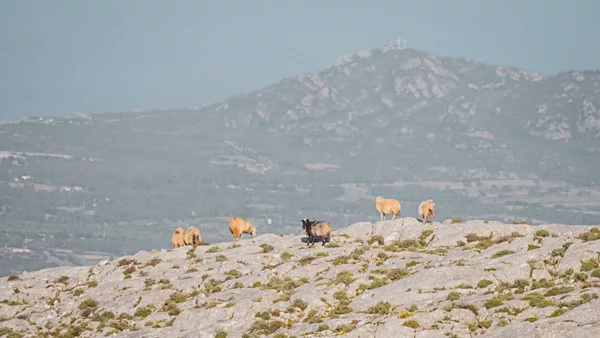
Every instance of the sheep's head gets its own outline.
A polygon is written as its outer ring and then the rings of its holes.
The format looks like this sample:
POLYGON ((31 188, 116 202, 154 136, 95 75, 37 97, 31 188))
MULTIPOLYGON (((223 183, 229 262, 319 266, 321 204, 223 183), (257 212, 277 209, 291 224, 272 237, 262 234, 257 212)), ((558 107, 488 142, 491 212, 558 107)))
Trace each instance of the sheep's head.
POLYGON ((181 228, 177 228, 175 232, 177 234, 183 234, 184 232, 185 231, 181 228))
POLYGON ((254 238, 256 235, 256 230, 255 226, 251 225, 250 225, 248 230, 248 234, 249 232, 254 238))
POLYGON ((303 234, 307 234, 307 233, 308 228, 310 224, 309 218, 308 220, 307 218, 302 220, 302 232, 303 234))

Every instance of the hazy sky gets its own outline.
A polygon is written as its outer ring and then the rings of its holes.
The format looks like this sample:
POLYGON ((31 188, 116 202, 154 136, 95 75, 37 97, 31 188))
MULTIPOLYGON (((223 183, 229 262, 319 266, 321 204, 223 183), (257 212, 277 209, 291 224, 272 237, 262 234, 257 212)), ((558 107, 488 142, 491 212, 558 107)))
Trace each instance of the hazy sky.
POLYGON ((140 109, 183 107, 207 104, 241 93, 258 89, 288 76, 317 71, 344 54, 382 45, 401 36, 407 39, 408 47, 444 56, 464 56, 488 63, 517 66, 545 73, 553 73, 576 69, 600 69, 600 47, 598 43, 600 0, 559 1, 551 0, 433 0, 425 1, 379 0, 375 1, 327 0, 286 1, 282 0, 217 0, 209 1, 111 0, 95 1, 1 0, 0 5, 0 118, 27 115, 64 115, 79 111, 88 113, 140 109))

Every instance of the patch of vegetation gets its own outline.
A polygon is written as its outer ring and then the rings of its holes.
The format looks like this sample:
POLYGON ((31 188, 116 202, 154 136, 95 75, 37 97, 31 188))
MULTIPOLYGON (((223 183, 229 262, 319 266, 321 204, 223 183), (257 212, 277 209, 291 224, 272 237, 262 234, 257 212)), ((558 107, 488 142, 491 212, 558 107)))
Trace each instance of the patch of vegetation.
POLYGON ((525 279, 516 279, 511 286, 513 288, 524 288, 530 285, 530 284, 529 280, 525 279))
POLYGON ((511 250, 505 249, 503 250, 499 251, 492 255, 491 259, 495 259, 508 255, 513 254, 516 252, 511 250))
POLYGON ((447 295, 446 300, 452 301, 456 301, 460 299, 461 298, 461 294, 459 292, 453 291, 447 295))
POLYGON ((494 283, 490 280, 486 279, 483 279, 479 281, 477 285, 478 288, 484 288, 494 283))
POLYGON ((385 315, 390 313, 393 311, 393 307, 391 303, 387 302, 380 301, 375 305, 371 307, 366 310, 366 313, 371 314, 385 315))
POLYGON ((565 308, 558 308, 552 312, 549 316, 550 317, 556 317, 560 316, 569 310, 565 308))
POLYGON ((335 279, 330 282, 330 284, 337 284, 341 283, 345 285, 347 287, 346 288, 356 280, 354 277, 353 273, 349 271, 342 271, 337 274, 337 275, 335 279))
POLYGON ((408 270, 401 268, 394 268, 390 270, 389 270, 387 274, 387 276, 390 280, 394 281, 399 280, 406 277, 410 275, 410 272, 409 274, 408 270))
POLYGON ((12 276, 9 276, 7 280, 10 281, 20 281, 21 279, 20 277, 15 275, 10 275, 12 276))
POLYGON ((209 293, 217 293, 221 291, 221 289, 220 284, 223 282, 215 279, 211 279, 204 283, 205 290, 209 293))
POLYGON ((383 236, 379 235, 374 235, 376 236, 371 236, 371 237, 367 243, 370 245, 374 243, 378 243, 380 245, 384 245, 384 240, 383 236))
POLYGON ((518 315, 526 309, 526 308, 505 307, 504 307, 499 309, 498 309, 494 312, 501 313, 505 313, 508 315, 512 316, 516 316, 518 315))
POLYGON ((77 297, 81 295, 85 292, 85 290, 81 288, 78 288, 73 291, 73 296, 77 297))
POLYGON ((272 320, 266 321, 262 319, 257 319, 252 325, 246 332, 247 337, 254 336, 266 335, 270 335, 274 333, 281 328, 285 326, 285 323, 279 320, 272 320))
POLYGON ((469 310, 474 313, 472 314, 478 315, 478 308, 475 304, 467 303, 453 303, 443 308, 445 309, 443 310, 450 311, 456 308, 461 309, 465 309, 469 310))
POLYGON ((305 301, 301 299, 295 299, 293 303, 289 305, 288 310, 288 312, 292 312, 296 309, 294 308, 298 308, 303 311, 308 307, 308 303, 305 301))
POLYGON ((337 241, 332 241, 328 243, 324 246, 327 248, 337 248, 341 246, 341 244, 337 241))
POLYGON ((264 287, 266 289, 270 289, 278 291, 283 292, 295 289, 300 286, 308 282, 306 278, 295 280, 288 276, 287 276, 282 279, 278 277, 274 277, 270 279, 264 287))
POLYGON ((322 324, 324 325, 319 325, 316 331, 318 332, 322 332, 325 331, 330 330, 330 327, 326 324, 322 324))
POLYGON ((538 241, 540 244, 543 240, 543 238, 550 237, 555 237, 557 236, 544 229, 538 229, 534 234, 534 240, 538 241))
POLYGON ((412 260, 414 261, 411 261, 407 263, 406 263, 405 267, 408 268, 415 266, 421 263, 417 261, 412 260))
POLYGON ((355 328, 355 326, 354 325, 342 324, 338 326, 333 330, 337 333, 338 336, 344 335, 354 330, 355 328))
POLYGON ((362 256, 366 251, 367 250, 363 247, 359 247, 354 250, 353 251, 350 255, 350 258, 356 260, 361 260, 362 256))
POLYGON ((416 329, 420 327, 420 325, 418 321, 414 320, 405 320, 402 325, 406 327, 413 328, 411 329, 416 329))
POLYGON ((430 254, 434 254, 442 256, 447 254, 448 252, 448 248, 444 247, 438 247, 434 249, 426 251, 426 253, 430 254))
POLYGON ((573 278, 578 282, 585 282, 587 280, 588 276, 585 272, 578 272, 573 275, 573 278))
POLYGON ((270 320, 271 318, 269 312, 265 311, 263 312, 258 312, 255 314, 255 318, 260 318, 266 321, 270 320))
POLYGON ((160 258, 156 257, 155 257, 146 262, 147 263, 143 266, 145 267, 150 266, 154 267, 159 264, 159 263, 163 261, 160 258))
POLYGON ((268 253, 272 251, 273 251, 274 247, 271 245, 264 243, 259 246, 262 248, 262 253, 268 253))
POLYGON ((323 323, 323 319, 319 316, 317 316, 318 311, 319 310, 314 308, 310 310, 306 317, 303 321, 304 322, 312 324, 317 323, 323 323))
POLYGON ((330 317, 336 317, 340 315, 353 312, 352 308, 349 306, 350 300, 348 296, 344 290, 339 290, 341 291, 336 291, 333 296, 338 302, 329 313, 330 317))
POLYGON ((541 288, 549 288, 555 286, 555 282, 552 280, 548 280, 544 278, 541 279, 532 281, 531 290, 533 290, 541 288))
POLYGON ((585 242, 591 241, 600 240, 600 228, 594 227, 589 230, 589 231, 579 234, 574 238, 579 239, 585 242))
POLYGON ((453 220, 452 218, 451 224, 455 224, 464 223, 464 220, 460 218, 454 218, 453 220))
POLYGON ((458 285, 454 288, 459 289, 473 289, 473 286, 470 285, 465 283, 462 283, 458 285))
POLYGON ((128 265, 136 262, 135 259, 131 259, 123 258, 118 263, 118 265, 119 267, 128 265))
POLYGON ((533 317, 529 317, 524 320, 525 321, 532 323, 537 321, 538 319, 538 317, 536 316, 531 316, 533 317))
POLYGON ((148 317, 156 308, 153 304, 147 304, 147 305, 137 308, 134 314, 135 317, 144 318, 148 317))
POLYGON ((80 312, 81 317, 86 318, 96 310, 98 305, 98 302, 90 298, 88 298, 79 304, 78 308, 80 312))
POLYGON ((321 251, 323 252, 318 252, 314 255, 318 258, 325 257, 329 256, 329 253, 325 251, 321 251))
POLYGON ((302 266, 307 265, 312 263, 312 261, 316 259, 315 257, 311 256, 304 256, 306 257, 302 257, 299 261, 299 264, 302 266))
POLYGON ((335 266, 343 264, 348 264, 349 260, 349 257, 347 256, 341 255, 332 260, 331 263, 335 266))
POLYGON ((134 265, 130 265, 132 266, 127 267, 123 272, 124 275, 128 275, 136 271, 137 270, 135 266, 134 265))
POLYGON ((565 254, 567 250, 573 243, 571 242, 566 242, 568 243, 564 243, 561 248, 554 249, 551 253, 551 257, 564 257, 565 254))
POLYGON ((78 307, 79 310, 81 310, 89 308, 95 308, 98 306, 98 302, 96 300, 89 298, 80 303, 78 307))
POLYGON ((600 266, 599 262, 597 258, 593 258, 586 261, 582 261, 581 264, 580 271, 583 272, 588 272, 600 267, 600 266))
POLYGON ((24 301, 17 301, 5 299, 1 301, 0 302, 0 303, 5 304, 9 306, 15 306, 24 305, 28 303, 24 301))
POLYGON ((519 221, 514 221, 513 224, 522 224, 533 225, 533 223, 529 221, 523 220, 517 220, 519 221))
POLYGON ((223 262, 228 260, 228 258, 224 255, 218 255, 215 257, 215 261, 218 262, 223 262))
POLYGON ((383 278, 379 278, 375 276, 371 275, 370 274, 369 278, 371 281, 371 283, 367 285, 368 284, 360 284, 356 294, 358 294, 366 290, 370 290, 378 288, 383 286, 387 284, 387 279, 383 278))
POLYGON ((218 246, 216 245, 211 247, 205 252, 210 253, 215 253, 221 251, 221 248, 218 246))
POLYGON ((541 248, 541 246, 533 245, 534 244, 529 244, 528 247, 528 251, 535 250, 541 248))
POLYGON ((54 282, 52 283, 59 284, 65 284, 63 285, 67 286, 70 279, 70 277, 65 275, 64 275, 54 280, 54 282))
POLYGON ((227 338, 228 334, 227 333, 223 331, 219 331, 215 336, 215 338, 227 338))
POLYGON ((561 303, 557 305, 562 308, 572 309, 582 305, 590 302, 591 301, 599 298, 598 294, 594 293, 590 294, 586 293, 580 295, 579 299, 575 299, 571 301, 567 302, 561 302, 561 303))
POLYGON ((544 295, 536 292, 534 292, 529 294, 522 298, 520 299, 524 300, 529 301, 529 305, 532 307, 536 307, 543 308, 549 306, 555 306, 555 305, 554 301, 547 299, 546 299, 544 295))
POLYGON ((291 259, 294 256, 291 253, 287 252, 283 252, 280 257, 283 261, 287 261, 291 259))
POLYGON ((500 306, 504 304, 502 299, 498 297, 494 297, 494 298, 487 300, 484 304, 487 310, 488 309, 500 306))
POLYGON ((570 292, 576 289, 574 287, 566 286, 562 286, 560 287, 553 287, 547 291, 544 295, 547 297, 549 296, 553 296, 562 294, 570 292))

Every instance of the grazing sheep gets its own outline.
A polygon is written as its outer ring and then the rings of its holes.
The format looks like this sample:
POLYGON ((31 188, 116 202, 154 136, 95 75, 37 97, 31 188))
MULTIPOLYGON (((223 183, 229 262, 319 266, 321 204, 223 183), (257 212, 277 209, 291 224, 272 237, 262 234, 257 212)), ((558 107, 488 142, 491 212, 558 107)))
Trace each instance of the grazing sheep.
POLYGON ((331 231, 331 226, 328 222, 320 221, 311 221, 308 219, 302 219, 302 227, 303 233, 307 233, 308 237, 307 245, 320 241, 324 244, 330 241, 331 231))
POLYGON ((177 228, 173 234, 171 240, 172 243, 175 248, 177 248, 185 246, 185 243, 184 236, 185 238, 184 231, 182 228, 177 228))
POLYGON ((184 240, 186 245, 197 245, 201 243, 202 239, 201 235, 199 231, 196 227, 192 226, 190 226, 187 230, 185 234, 184 240))
POLYGON ((431 222, 433 222, 432 218, 436 216, 434 210, 435 204, 433 200, 429 199, 430 200, 423 201, 419 204, 418 209, 418 213, 422 218, 422 223, 425 225, 427 221, 428 216, 429 217, 431 222))
POLYGON ((256 235, 256 229, 253 224, 249 221, 236 216, 233 216, 230 221, 229 226, 230 231, 233 236, 234 240, 238 240, 242 238, 242 234, 246 233, 247 234, 251 234, 254 238, 256 235))
POLYGON ((396 215, 400 216, 401 212, 401 206, 399 201, 395 199, 387 199, 381 196, 377 196, 375 199, 375 204, 376 210, 380 213, 381 217, 380 219, 381 221, 385 220, 385 214, 393 214, 392 220, 395 220, 396 215))

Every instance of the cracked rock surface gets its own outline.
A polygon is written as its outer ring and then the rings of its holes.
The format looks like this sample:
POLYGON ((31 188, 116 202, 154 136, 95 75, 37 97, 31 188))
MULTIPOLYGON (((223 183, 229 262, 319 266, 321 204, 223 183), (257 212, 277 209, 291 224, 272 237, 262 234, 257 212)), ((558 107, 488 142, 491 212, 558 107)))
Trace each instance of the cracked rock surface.
POLYGON ((447 221, 424 225, 414 218, 400 218, 393 221, 357 223, 335 232, 329 244, 310 247, 301 242, 301 236, 264 234, 253 239, 151 252, 143 251, 111 261, 104 265, 51 268, 0 279, 0 337, 261 337, 421 337, 600 337, 600 228, 589 226, 509 224, 481 221, 447 221))

